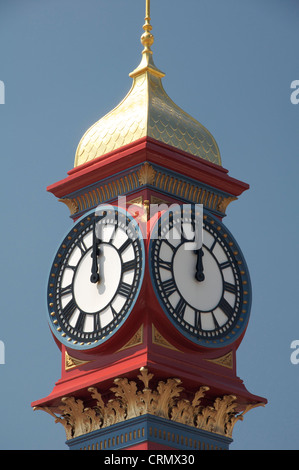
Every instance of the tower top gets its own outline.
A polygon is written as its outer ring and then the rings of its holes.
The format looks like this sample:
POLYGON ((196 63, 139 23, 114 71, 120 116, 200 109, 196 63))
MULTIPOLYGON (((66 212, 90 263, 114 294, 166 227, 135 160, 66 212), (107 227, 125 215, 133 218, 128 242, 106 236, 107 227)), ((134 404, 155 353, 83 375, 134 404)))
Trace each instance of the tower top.
POLYGON ((142 58, 138 67, 129 74, 133 81, 131 89, 123 100, 114 109, 91 126, 82 137, 76 151, 74 167, 78 166, 100 157, 110 152, 117 150, 142 138, 148 137, 221 166, 220 152, 215 140, 209 131, 201 124, 175 104, 166 93, 162 84, 162 78, 166 75, 154 65, 152 48, 154 42, 150 14, 150 0, 146 0, 145 21, 143 28, 144 32, 141 37, 141 42, 144 48, 142 52, 142 58))

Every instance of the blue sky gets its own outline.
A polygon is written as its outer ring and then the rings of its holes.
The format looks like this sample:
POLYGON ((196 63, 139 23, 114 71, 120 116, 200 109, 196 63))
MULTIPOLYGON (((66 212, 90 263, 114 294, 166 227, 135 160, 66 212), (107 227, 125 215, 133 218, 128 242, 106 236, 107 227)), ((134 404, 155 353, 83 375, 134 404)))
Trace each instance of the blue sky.
MULTIPOLYGON (((167 93, 177 104, 208 128, 218 142, 224 166, 231 176, 249 183, 251 188, 228 207, 225 223, 240 245, 249 265, 253 289, 253 302, 250 323, 237 355, 237 372, 250 392, 268 398, 268 406, 250 411, 235 427, 231 449, 298 449, 298 415, 299 365, 291 364, 291 342, 299 339, 298 276, 298 200, 299 106, 291 103, 291 82, 299 79, 298 55, 299 31, 299 2, 294 0, 164 0, 152 0, 151 13, 155 42, 153 48, 155 65, 166 73, 163 83, 167 93)), ((0 79, 5 85, 5 104, 0 105, 1 204, 1 284, 0 339, 5 344, 5 364, 0 364, 0 449, 66 449, 64 429, 45 413, 32 411, 30 403, 49 394, 60 375, 60 355, 48 328, 46 313, 46 288, 49 271, 56 248, 71 225, 68 209, 45 190, 48 185, 64 178, 73 165, 76 147, 87 128, 119 103, 131 86, 129 74, 141 62, 141 40, 145 0, 0 0, 0 79)))

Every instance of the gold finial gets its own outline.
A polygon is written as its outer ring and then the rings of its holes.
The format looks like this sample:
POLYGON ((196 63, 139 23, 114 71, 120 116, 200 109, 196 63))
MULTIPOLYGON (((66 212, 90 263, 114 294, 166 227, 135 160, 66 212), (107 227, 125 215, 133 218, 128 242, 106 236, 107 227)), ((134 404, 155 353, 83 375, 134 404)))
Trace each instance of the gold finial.
POLYGON ((151 18, 150 17, 150 0, 146 0, 145 25, 144 23, 143 28, 145 32, 141 37, 141 42, 144 47, 144 48, 143 52, 147 52, 152 54, 151 47, 153 45, 154 41, 154 37, 151 33, 152 27, 150 23, 151 18))
POLYGON ((134 71, 129 74, 129 76, 134 78, 146 72, 148 72, 157 77, 161 78, 166 75, 158 69, 155 65, 153 61, 153 53, 151 47, 154 42, 154 37, 151 33, 152 27, 150 23, 151 18, 150 17, 150 0, 146 0, 145 23, 143 26, 144 31, 145 31, 141 37, 141 42, 144 47, 142 54, 142 59, 139 65, 134 71))

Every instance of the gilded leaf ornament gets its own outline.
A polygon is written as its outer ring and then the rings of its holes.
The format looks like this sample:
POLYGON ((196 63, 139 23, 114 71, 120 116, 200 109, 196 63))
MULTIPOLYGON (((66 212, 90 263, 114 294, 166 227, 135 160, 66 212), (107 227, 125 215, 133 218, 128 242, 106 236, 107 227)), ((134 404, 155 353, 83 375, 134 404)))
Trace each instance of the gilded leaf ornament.
POLYGON ((103 400, 101 393, 94 387, 89 387, 88 391, 97 404, 92 407, 85 407, 83 400, 72 397, 63 397, 62 404, 59 408, 60 416, 54 413, 51 407, 39 407, 33 408, 42 410, 54 417, 56 423, 61 423, 64 427, 68 440, 136 417, 148 414, 228 437, 232 436, 233 428, 237 421, 242 420, 245 413, 260 404, 248 404, 243 412, 238 411, 237 397, 233 395, 226 395, 215 399, 213 404, 203 405, 201 400, 205 398, 209 387, 204 385, 195 393, 192 401, 180 397, 183 390, 181 379, 175 378, 170 378, 165 381, 159 381, 156 388, 150 388, 150 382, 155 376, 142 366, 137 377, 144 387, 132 380, 130 381, 126 378, 116 378, 114 382, 115 386, 110 389, 115 398, 103 400))
POLYGON ((139 184, 142 186, 142 185, 149 184, 153 185, 154 183, 156 172, 152 166, 147 162, 144 163, 144 164, 138 171, 139 184))

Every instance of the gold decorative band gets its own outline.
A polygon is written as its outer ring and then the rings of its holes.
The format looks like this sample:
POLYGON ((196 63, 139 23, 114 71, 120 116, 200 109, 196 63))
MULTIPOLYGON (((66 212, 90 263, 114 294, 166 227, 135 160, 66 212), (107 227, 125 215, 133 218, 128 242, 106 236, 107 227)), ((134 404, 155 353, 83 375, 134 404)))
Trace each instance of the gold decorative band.
POLYGON ((146 186, 175 198, 197 204, 203 204, 207 209, 224 215, 227 207, 236 197, 216 191, 197 182, 189 180, 185 180, 178 175, 171 175, 165 172, 160 169, 156 169, 146 161, 142 166, 132 171, 127 175, 117 176, 112 181, 102 182, 87 191, 80 193, 72 197, 65 197, 58 200, 64 203, 69 207, 71 216, 91 209, 100 204, 105 203, 117 198, 118 196, 127 195, 146 186))

